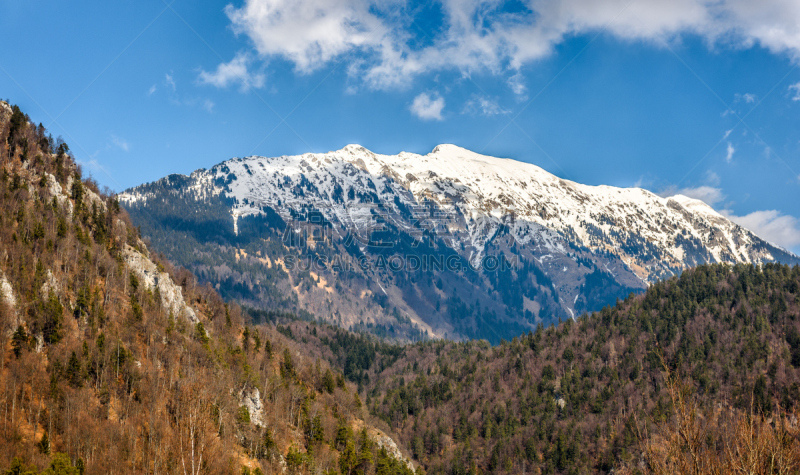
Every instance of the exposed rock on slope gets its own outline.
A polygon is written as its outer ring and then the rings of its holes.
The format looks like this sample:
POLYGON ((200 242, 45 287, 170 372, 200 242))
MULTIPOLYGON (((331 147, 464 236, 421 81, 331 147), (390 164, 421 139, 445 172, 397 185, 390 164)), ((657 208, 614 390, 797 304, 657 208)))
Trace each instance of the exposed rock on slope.
POLYGON ((162 307, 169 310, 175 318, 185 318, 194 325, 199 321, 194 311, 184 300, 181 288, 173 282, 169 274, 159 269, 149 258, 130 246, 126 244, 123 253, 124 259, 131 272, 135 272, 139 279, 144 283, 145 287, 160 296, 162 307))

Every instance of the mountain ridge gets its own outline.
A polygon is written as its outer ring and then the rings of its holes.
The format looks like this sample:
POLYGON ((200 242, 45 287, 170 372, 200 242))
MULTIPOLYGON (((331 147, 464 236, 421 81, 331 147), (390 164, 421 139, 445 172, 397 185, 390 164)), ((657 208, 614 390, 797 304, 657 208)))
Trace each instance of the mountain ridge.
MULTIPOLYGON (((444 154, 448 159, 454 155, 461 159, 465 159, 473 163, 483 163, 491 165, 496 169, 510 164, 516 167, 511 172, 529 171, 534 175, 548 182, 555 182, 582 191, 593 191, 595 195, 608 195, 614 193, 626 195, 628 202, 637 201, 631 198, 642 198, 656 202, 663 207, 668 206, 671 199, 690 211, 697 212, 727 221, 733 229, 745 231, 745 235, 757 236, 753 232, 733 222, 704 202, 681 194, 664 197, 645 189, 636 187, 623 188, 606 185, 586 185, 558 177, 533 164, 519 161, 509 158, 500 158, 483 155, 453 144, 439 144, 426 156, 403 151, 395 155, 375 154, 359 144, 350 144, 338 150, 322 153, 308 153, 300 155, 273 157, 251 156, 241 158, 237 157, 224 161, 208 170, 200 168, 186 177, 192 178, 239 162, 290 159, 302 159, 322 156, 328 158, 333 156, 346 159, 346 153, 353 155, 352 163, 375 176, 387 175, 396 179, 400 176, 396 171, 397 166, 408 164, 411 159, 428 163, 430 158, 442 159, 444 154), (368 167, 359 154, 379 159, 376 166, 368 167), (395 158, 394 163, 386 162, 387 158, 395 158), (394 169, 387 169, 386 165, 395 165, 394 169), (495 163, 486 163, 487 158, 495 163)), ((133 195, 138 187, 133 187, 120 194, 122 201, 134 201, 133 195)), ((443 167, 432 167, 428 170, 418 171, 417 175, 433 172, 441 171, 443 167)), ((771 243, 767 243, 797 259, 798 257, 789 251, 771 243)), ((497 217, 497 212, 514 211, 513 207, 492 209, 497 217)), ((733 257, 743 257, 739 254, 732 252, 733 257)), ((418 176, 414 176, 414 181, 420 180, 418 176)), ((447 163, 448 167, 452 169, 452 163, 447 163)), ((445 177, 445 180, 452 180, 452 177, 445 177)), ((247 213, 246 209, 238 213, 247 213)), ((242 191, 237 189, 234 194, 242 191)))
MULTIPOLYGON (((452 144, 441 144, 425 155, 403 152, 396 155, 379 155, 353 143, 335 151, 288 156, 234 158, 187 175, 171 175, 160 180, 124 191, 117 198, 132 212, 169 230, 163 216, 148 218, 148 203, 182 195, 187 210, 170 220, 188 220, 187 214, 210 202, 219 207, 216 226, 230 226, 237 237, 241 221, 251 219, 281 219, 284 240, 291 229, 340 248, 329 255, 374 256, 395 252, 402 260, 417 251, 409 249, 423 242, 457 255, 479 272, 483 285, 471 284, 473 291, 485 296, 479 307, 490 306, 496 314, 520 325, 523 330, 541 321, 553 321, 598 309, 629 293, 643 290, 651 283, 703 263, 724 262, 733 263, 800 262, 800 258, 769 243, 700 202, 681 196, 663 198, 645 189, 585 185, 562 179, 532 164, 478 154, 452 144), (507 295, 488 276, 485 264, 504 260, 534 267, 543 278, 527 278, 530 285, 518 295, 507 295), (616 291, 600 291, 614 282, 616 291)), ((370 291, 386 293, 393 306, 419 326, 433 329, 433 334, 470 334, 452 327, 451 317, 429 317, 444 296, 426 296, 420 288, 405 296, 390 295, 399 277, 386 272, 365 272, 365 278, 378 284, 370 291)), ((517 270, 512 270, 511 282, 521 278, 517 270)), ((336 280, 332 273, 325 281, 336 280)), ((351 315, 350 323, 360 321, 351 315)), ((318 305, 310 311, 320 313, 318 305)), ((410 293, 401 289, 395 294, 410 293)))

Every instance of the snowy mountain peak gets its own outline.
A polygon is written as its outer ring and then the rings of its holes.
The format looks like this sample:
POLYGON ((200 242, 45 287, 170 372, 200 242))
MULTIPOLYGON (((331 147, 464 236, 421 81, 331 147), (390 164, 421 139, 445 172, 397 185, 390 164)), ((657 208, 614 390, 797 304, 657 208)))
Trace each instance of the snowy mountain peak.
MULTIPOLYGON (((532 164, 484 155, 450 144, 439 145, 426 155, 403 152, 396 155, 377 154, 355 143, 336 151, 270 158, 255 156, 233 159, 183 178, 166 177, 171 193, 190 193, 198 200, 224 196, 230 212, 232 230, 238 235, 240 220, 269 215, 271 209, 290 225, 310 209, 321 214, 339 237, 356 236, 366 244, 374 231, 389 229, 413 239, 440 243, 475 266, 502 252, 508 257, 534 263, 552 283, 554 296, 568 316, 592 307, 587 303, 581 308, 581 296, 591 292, 586 285, 608 285, 589 275, 604 274, 625 289, 636 289, 699 264, 719 262, 800 262, 796 256, 768 243, 724 217, 703 202, 681 195, 665 198, 640 188, 585 185, 562 179, 532 164)), ((145 184, 119 195, 121 203, 143 205, 166 190, 145 184)))
POLYGON ((328 153, 344 152, 353 153, 351 154, 360 153, 365 153, 372 154, 372 152, 367 149, 359 144, 349 144, 337 151, 331 152, 328 153))
POLYGON ((677 194, 667 198, 676 201, 686 208, 694 212, 700 213, 725 219, 725 217, 712 208, 712 207, 703 201, 680 194, 677 194))
MULTIPOLYGON (((533 238, 532 230, 563 242, 559 249, 567 249, 569 243, 597 252, 611 252, 634 267, 641 280, 650 281, 702 262, 761 262, 775 259, 757 236, 731 222, 702 201, 679 195, 664 199, 644 189, 583 185, 562 179, 533 164, 483 155, 452 144, 439 144, 427 156, 404 152, 397 155, 378 155, 358 144, 350 144, 337 151, 270 158, 256 156, 229 160, 206 171, 192 173, 193 180, 226 184, 216 191, 235 199, 238 204, 232 211, 234 218, 259 212, 263 206, 275 207, 280 213, 312 204, 322 209, 328 220, 343 225, 368 226, 371 218, 354 210, 367 201, 382 203, 395 212, 399 206, 416 206, 425 201, 432 201, 442 208, 453 245, 475 259, 483 257, 486 245, 501 226, 510 226, 510 233, 518 243, 527 244, 533 238)), ((122 199, 137 199, 127 193, 122 199)), ((537 246, 544 246, 540 235, 537 246)))

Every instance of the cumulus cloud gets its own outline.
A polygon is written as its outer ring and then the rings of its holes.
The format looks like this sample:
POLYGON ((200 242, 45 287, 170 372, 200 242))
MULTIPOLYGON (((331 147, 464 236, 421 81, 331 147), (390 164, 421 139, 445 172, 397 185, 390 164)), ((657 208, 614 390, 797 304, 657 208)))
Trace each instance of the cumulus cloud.
POLYGON ((719 176, 714 171, 706 171, 703 185, 695 187, 687 187, 679 189, 675 186, 670 186, 657 193, 661 196, 667 198, 680 194, 695 199, 700 200, 712 207, 721 202, 725 199, 725 195, 719 186, 721 181, 719 176))
MULTIPOLYGON (((747 0, 637 0, 522 0, 522 8, 507 8, 506 3, 495 0, 444 0, 436 5, 441 11, 441 24, 427 30, 426 41, 416 41, 420 34, 414 27, 414 10, 401 0, 245 0, 241 8, 229 5, 225 10, 235 32, 248 38, 260 59, 280 58, 291 62, 299 73, 311 72, 333 61, 346 60, 350 73, 375 88, 401 87, 418 74, 441 70, 458 70, 467 74, 478 71, 498 74, 517 71, 523 66, 551 54, 555 46, 567 37, 601 31, 621 39, 652 42, 671 41, 685 34, 701 36, 710 46, 722 44, 745 48, 757 45, 800 61, 800 2, 781 0, 754 2, 747 0)), ((210 84, 226 84, 224 68, 243 64, 235 61, 221 65, 217 72, 203 76, 210 84)), ((525 93, 518 80, 508 82, 516 94, 525 93)), ((750 95, 745 101, 756 100, 750 95)))
POLYGON ((420 93, 414 100, 410 107, 411 112, 415 115, 424 120, 443 120, 441 113, 445 105, 444 98, 435 95, 432 97, 427 93, 420 93))
POLYGON ((240 90, 244 92, 252 88, 262 88, 266 79, 262 73, 254 73, 249 70, 249 65, 251 61, 250 55, 243 53, 238 53, 231 62, 219 64, 215 72, 201 71, 198 79, 201 84, 209 84, 221 88, 225 88, 233 84, 239 84, 240 90))
POLYGON ((800 220, 795 217, 783 214, 776 210, 756 211, 743 216, 738 216, 734 214, 729 210, 722 210, 721 213, 732 221, 751 231, 761 238, 785 248, 790 249, 800 245, 800 220))
POLYGON ((494 100, 488 97, 480 95, 473 95, 464 106, 463 113, 475 115, 481 115, 489 117, 509 113, 509 111, 504 109, 494 100))
POLYGON ((732 142, 728 142, 727 144, 726 155, 726 162, 729 163, 732 161, 733 156, 735 152, 735 149, 731 143, 732 142))

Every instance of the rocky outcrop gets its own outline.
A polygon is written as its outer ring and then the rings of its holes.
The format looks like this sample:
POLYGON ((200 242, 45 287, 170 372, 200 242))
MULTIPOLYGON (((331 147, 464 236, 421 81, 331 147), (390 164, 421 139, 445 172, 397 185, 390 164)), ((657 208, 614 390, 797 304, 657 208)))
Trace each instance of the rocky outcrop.
POLYGON ((66 211, 68 216, 72 217, 73 209, 73 204, 56 178, 51 174, 45 172, 44 174, 47 184, 47 190, 50 196, 55 198, 59 205, 61 205, 66 211))
POLYGON ((43 298, 47 298, 47 297, 51 292, 57 295, 61 293, 61 288, 58 281, 55 277, 49 268, 46 273, 45 280, 41 287, 40 291, 43 298))
POLYGON ((249 413, 251 423, 263 427, 264 423, 263 404, 261 400, 259 388, 244 388, 240 394, 240 398, 241 404, 247 408, 249 413))
MULTIPOLYGON (((106 205, 103 199, 95 193, 90 189, 84 186, 83 189, 83 196, 82 203, 90 209, 94 206, 99 210, 106 212, 106 205)), ((74 182, 73 176, 67 177, 66 190, 71 190, 74 182)))
POLYGON ((0 123, 4 123, 8 121, 13 112, 10 105, 4 101, 0 101, 0 123))
POLYGON ((415 470, 411 461, 403 455, 396 443, 393 439, 377 428, 371 428, 367 431, 375 441, 379 448, 384 448, 391 455, 398 460, 402 462, 413 472, 415 470))
POLYGON ((7 307, 14 320, 14 326, 20 325, 22 322, 17 307, 17 300, 10 282, 4 273, 0 270, 0 299, 7 307))
POLYGON ((12 287, 6 276, 0 271, 0 296, 6 305, 8 305, 11 309, 16 310, 17 301, 14 295, 12 287))
POLYGON ((146 288, 160 295, 162 307, 176 318, 184 318, 195 325, 199 320, 194 310, 184 300, 181 287, 174 283, 168 273, 162 271, 148 258, 132 247, 126 244, 123 253, 123 258, 130 271, 135 273, 146 288))

